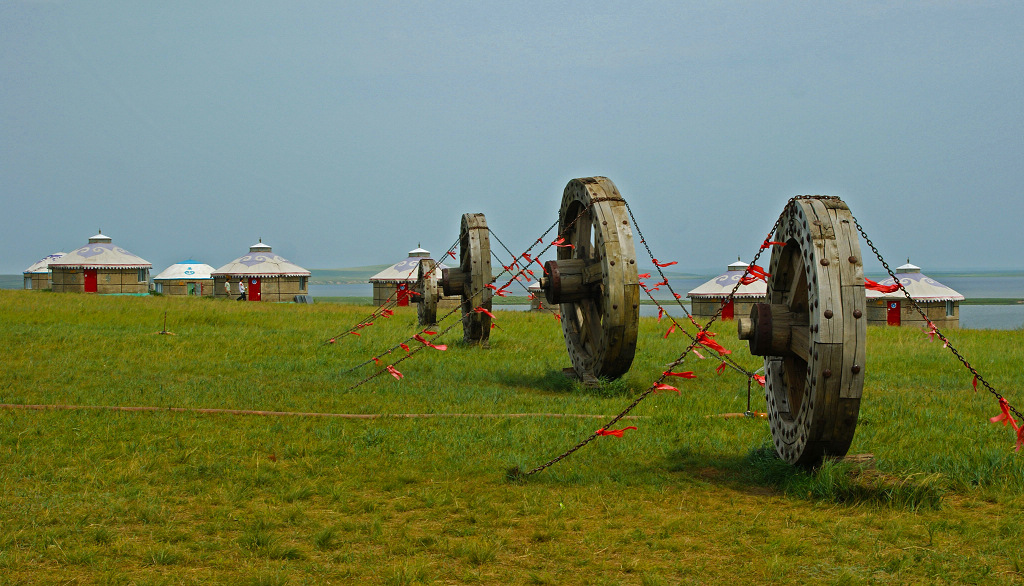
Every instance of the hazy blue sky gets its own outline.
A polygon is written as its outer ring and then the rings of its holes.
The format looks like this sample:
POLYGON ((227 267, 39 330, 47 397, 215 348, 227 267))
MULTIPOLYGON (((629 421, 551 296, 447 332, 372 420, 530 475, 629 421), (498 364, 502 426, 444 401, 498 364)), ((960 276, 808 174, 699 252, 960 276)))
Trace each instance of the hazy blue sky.
POLYGON ((25 2, 1 0, 0 13, 0 196, 3 200, 0 273, 18 273, 47 253, 77 248, 99 229, 159 269, 190 257, 217 267, 243 254, 260 236, 286 258, 311 269, 393 263, 419 243, 438 254, 456 240, 462 212, 484 212, 493 231, 513 248, 522 249, 556 219, 563 186, 574 176, 606 175, 618 185, 659 259, 679 260, 681 270, 720 269, 740 255, 749 260, 789 196, 806 193, 841 195, 890 262, 912 261, 928 270, 979 267, 1024 269, 1024 2, 530 2, 25 2))

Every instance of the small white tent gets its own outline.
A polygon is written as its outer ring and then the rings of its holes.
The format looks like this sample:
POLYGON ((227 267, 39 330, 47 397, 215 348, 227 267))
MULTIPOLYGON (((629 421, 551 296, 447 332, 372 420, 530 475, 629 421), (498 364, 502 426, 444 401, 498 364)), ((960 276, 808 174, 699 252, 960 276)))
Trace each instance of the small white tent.
POLYGON ((189 259, 170 266, 153 278, 156 292, 168 295, 181 295, 214 296, 214 280, 212 274, 214 270, 213 266, 189 259))
POLYGON ((58 252, 47 256, 34 263, 23 272, 24 278, 24 288, 34 290, 48 289, 52 288, 51 272, 49 268, 49 263, 54 262, 66 255, 66 252, 58 252))

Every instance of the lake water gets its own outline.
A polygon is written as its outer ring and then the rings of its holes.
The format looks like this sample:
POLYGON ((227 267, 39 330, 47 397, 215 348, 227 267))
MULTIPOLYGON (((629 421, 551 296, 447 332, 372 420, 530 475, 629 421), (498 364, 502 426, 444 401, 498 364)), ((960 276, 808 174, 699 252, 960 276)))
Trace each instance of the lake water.
MULTIPOLYGON (((961 305, 960 310, 960 323, 962 328, 979 329, 1024 329, 1024 304, 1016 305, 961 305)), ((1024 277, 997 277, 941 277, 937 279, 970 298, 1024 298, 1024 277)), ((314 297, 372 297, 372 285, 366 284, 309 285, 310 295, 314 297)), ((707 281, 704 277, 670 279, 670 284, 676 292, 682 295, 707 281)), ((657 316, 657 307, 652 305, 641 306, 641 316, 657 316)), ((672 300, 671 294, 663 290, 655 292, 654 297, 660 301, 672 300)), ((528 310, 530 306, 522 305, 499 306, 499 310, 528 310)), ((666 305, 671 314, 682 316, 683 310, 666 305)), ((516 295, 525 295, 526 291, 509 288, 516 295)))

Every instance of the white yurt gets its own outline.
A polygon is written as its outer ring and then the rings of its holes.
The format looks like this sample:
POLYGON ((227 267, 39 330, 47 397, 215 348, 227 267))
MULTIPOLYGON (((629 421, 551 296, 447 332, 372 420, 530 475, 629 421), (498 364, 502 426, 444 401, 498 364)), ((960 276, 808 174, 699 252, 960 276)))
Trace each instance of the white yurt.
POLYGON ((24 289, 29 290, 33 290, 52 289, 52 284, 51 272, 48 266, 50 262, 54 262, 67 254, 64 252, 56 252, 45 257, 34 263, 23 272, 24 278, 24 289))
POLYGON ((744 274, 748 264, 739 260, 728 265, 726 272, 706 282, 687 293, 687 297, 691 299, 691 312, 694 317, 711 318, 722 308, 721 320, 732 320, 737 315, 744 317, 749 316, 753 304, 765 302, 766 296, 766 283, 759 279, 745 285, 741 284, 730 302, 726 303, 730 292, 744 274))
MULTIPOLYGON (((940 328, 959 328, 959 306, 964 296, 951 288, 922 273, 921 268, 910 263, 909 258, 907 263, 895 269, 895 275, 914 301, 921 307, 928 319, 940 328)), ((866 290, 868 325, 908 326, 927 327, 927 323, 907 300, 905 294, 900 290, 890 293, 884 293, 870 289, 866 290)), ((878 283, 884 286, 892 286, 895 282, 891 276, 878 283)))
POLYGON ((153 278, 155 292, 167 295, 214 296, 214 280, 212 274, 214 270, 212 266, 190 259, 175 264, 168 267, 153 278))
POLYGON ((238 286, 244 279, 246 291, 246 299, 250 301, 263 301, 286 302, 297 301, 296 297, 308 295, 309 271, 272 252, 272 247, 260 241, 250 246, 249 253, 213 271, 215 296, 219 298, 236 298, 240 296, 238 286))
POLYGON ((107 294, 148 294, 151 263, 120 247, 112 244, 112 239, 108 236, 99 233, 89 239, 88 244, 63 256, 48 264, 52 274, 52 291, 57 292, 77 292, 107 294))
MULTIPOLYGON (((418 247, 408 252, 408 257, 398 262, 370 277, 369 281, 373 286, 374 305, 382 305, 390 300, 397 302, 397 306, 407 306, 410 302, 410 292, 414 290, 418 277, 418 266, 421 259, 430 257, 430 252, 422 248, 418 247)), ((440 282, 442 269, 448 267, 442 263, 438 263, 434 270, 435 282, 440 282)))

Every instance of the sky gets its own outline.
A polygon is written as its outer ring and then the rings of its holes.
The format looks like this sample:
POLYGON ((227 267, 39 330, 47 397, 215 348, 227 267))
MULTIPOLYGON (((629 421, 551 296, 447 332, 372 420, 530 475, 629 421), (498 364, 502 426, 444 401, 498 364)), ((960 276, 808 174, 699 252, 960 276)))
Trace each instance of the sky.
POLYGON ((801 194, 840 195, 891 266, 907 261, 932 270, 1024 269, 1024 2, 566 2, 63 2, 0 0, 0 249, 0 273, 15 275, 48 253, 77 249, 99 230, 160 269, 187 258, 221 267, 261 238, 277 253, 306 268, 341 268, 396 262, 419 244, 439 255, 457 240, 462 213, 484 212, 492 232, 516 252, 523 250, 556 221, 563 188, 571 178, 606 175, 619 187, 656 258, 678 261, 677 270, 701 273, 720 270, 740 256, 749 262, 789 198, 801 194))

